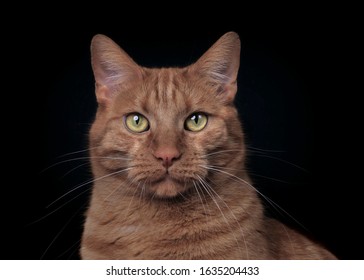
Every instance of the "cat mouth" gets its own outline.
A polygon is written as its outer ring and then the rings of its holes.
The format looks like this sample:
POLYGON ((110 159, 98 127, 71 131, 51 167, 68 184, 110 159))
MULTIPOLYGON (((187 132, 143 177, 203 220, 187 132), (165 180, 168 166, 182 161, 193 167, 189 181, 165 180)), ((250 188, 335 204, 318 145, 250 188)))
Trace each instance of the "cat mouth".
POLYGON ((185 192, 188 188, 187 184, 184 183, 173 178, 168 174, 167 174, 160 179, 156 181, 151 184, 149 189, 153 194, 155 196, 162 198, 172 198, 180 195, 185 192))

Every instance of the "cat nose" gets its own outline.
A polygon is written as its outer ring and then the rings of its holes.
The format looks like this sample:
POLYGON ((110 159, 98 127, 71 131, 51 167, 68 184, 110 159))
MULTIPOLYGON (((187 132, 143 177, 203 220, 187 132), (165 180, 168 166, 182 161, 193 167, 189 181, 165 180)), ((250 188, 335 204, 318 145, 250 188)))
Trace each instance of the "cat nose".
POLYGON ((181 154, 179 150, 175 147, 160 147, 162 148, 158 148, 154 153, 154 155, 157 159, 162 160, 162 163, 164 167, 168 169, 171 165, 172 167, 173 162, 179 158, 180 158, 181 154))

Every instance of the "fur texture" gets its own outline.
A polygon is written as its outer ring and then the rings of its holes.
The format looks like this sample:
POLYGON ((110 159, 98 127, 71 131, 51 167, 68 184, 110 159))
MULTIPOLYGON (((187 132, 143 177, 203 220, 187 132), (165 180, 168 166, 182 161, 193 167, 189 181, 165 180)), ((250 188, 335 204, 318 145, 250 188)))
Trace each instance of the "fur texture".
POLYGON ((245 157, 244 135, 237 111, 233 104, 237 88, 236 82, 240 58, 240 41, 237 33, 229 32, 221 37, 196 63, 184 68, 170 68, 152 69, 139 66, 117 45, 110 38, 96 34, 91 43, 92 63, 96 84, 96 96, 99 105, 95 120, 90 131, 90 152, 94 182, 90 206, 87 212, 82 240, 81 255, 83 259, 335 259, 333 255, 318 244, 278 222, 264 216, 261 202, 244 167, 245 157), (197 124, 200 117, 207 117, 207 123, 200 131, 191 131, 187 125, 189 120, 197 124), (129 120, 139 126, 142 119, 148 123, 141 132, 136 132, 127 125, 129 120))

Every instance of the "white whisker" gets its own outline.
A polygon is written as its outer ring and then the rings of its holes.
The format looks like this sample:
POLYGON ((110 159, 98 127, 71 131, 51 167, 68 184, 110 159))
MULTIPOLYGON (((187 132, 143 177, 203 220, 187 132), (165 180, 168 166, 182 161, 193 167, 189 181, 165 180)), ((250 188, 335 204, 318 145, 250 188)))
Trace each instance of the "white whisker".
POLYGON ((61 178, 67 177, 66 176, 79 168, 81 168, 81 167, 89 164, 89 162, 87 162, 82 164, 81 164, 73 168, 64 174, 61 178))
POLYGON ((89 191, 89 189, 86 189, 77 195, 72 198, 68 200, 64 203, 52 211, 38 219, 28 224, 28 226, 34 224, 43 220, 49 216, 53 214, 63 207, 79 197, 89 191))
POLYGON ((271 205, 275 208, 277 207, 287 215, 299 225, 303 228, 306 229, 306 227, 301 224, 301 223, 285 210, 278 204, 271 199, 266 196, 257 189, 255 187, 245 180, 235 175, 225 171, 209 166, 199 165, 202 167, 212 171, 219 172, 231 177, 234 181, 243 183, 245 185, 251 188, 259 194, 271 205))
POLYGON ((249 172, 249 174, 253 177, 258 177, 266 179, 273 181, 275 181, 281 183, 288 184, 292 184, 292 182, 290 182, 278 179, 271 177, 258 174, 257 174, 253 172, 249 172))
POLYGON ((48 205, 46 208, 48 208, 64 197, 75 191, 80 188, 91 183, 93 183, 111 176, 122 173, 129 170, 133 168, 134 167, 130 167, 125 169, 124 169, 102 176, 98 178, 89 180, 77 186, 71 190, 67 192, 48 205))
POLYGON ((94 147, 86 149, 76 151, 63 154, 63 155, 58 156, 58 158, 65 157, 67 156, 76 154, 81 153, 87 152, 95 149, 99 148, 98 146, 96 147, 94 147))
POLYGON ((250 146, 249 147, 248 145, 247 150, 253 150, 259 152, 269 152, 278 153, 282 153, 287 152, 283 150, 279 150, 263 149, 250 146))
POLYGON ((224 153, 235 152, 241 152, 245 150, 243 149, 230 149, 226 150, 223 150, 216 152, 206 154, 205 157, 207 157, 213 155, 224 153))
MULTIPOLYGON (((282 180, 266 176, 257 174, 252 172, 249 172, 250 175, 257 177, 259 177, 282 183, 290 184, 292 182, 289 182, 282 180)), ((244 169, 231 168, 223 167, 212 165, 208 165, 208 167, 217 168, 221 170, 240 171, 244 171, 244 169)))
MULTIPOLYGON (((139 181, 137 185, 134 190, 132 197, 127 208, 125 212, 125 216, 124 216, 126 219, 129 214, 129 210, 131 206, 134 199, 135 195, 138 190, 139 186, 141 182, 139 181)), ((130 186, 134 183, 132 182, 128 185, 130 186)))
POLYGON ((284 163, 290 165, 303 171, 307 173, 311 173, 309 171, 300 166, 286 160, 276 157, 268 155, 262 154, 255 154, 251 156, 262 157, 273 159, 284 163))
POLYGON ((103 159, 120 160, 126 161, 130 160, 126 157, 94 157, 87 156, 83 157, 80 157, 68 159, 58 162, 55 163, 47 167, 41 171, 41 173, 47 171, 47 170, 64 163, 66 163, 81 160, 99 159, 103 159))
POLYGON ((219 200, 223 202, 224 205, 229 211, 232 215, 238 225, 243 237, 245 247, 246 251, 247 259, 249 259, 248 249, 244 233, 236 217, 233 212, 226 203, 214 190, 208 183, 207 181, 202 178, 198 175, 197 176, 199 180, 199 181, 212 199, 219 210, 225 222, 230 229, 233 234, 235 240, 238 248, 241 252, 241 249, 238 241, 232 227, 228 221, 221 208, 214 196, 215 195, 219 200))
POLYGON ((81 243, 81 239, 78 239, 77 241, 72 244, 74 245, 69 246, 68 249, 67 249, 60 254, 54 259, 58 260, 59 259, 64 255, 70 251, 71 251, 70 255, 68 256, 72 256, 75 252, 79 250, 78 244, 79 245, 81 243))
MULTIPOLYGON (((307 173, 311 173, 309 171, 302 167, 289 161, 273 156, 265 154, 264 152, 273 152, 277 153, 280 152, 284 152, 286 151, 272 150, 266 150, 252 147, 247 149, 248 153, 250 153, 251 156, 262 157, 268 158, 283 162, 284 163, 290 165, 303 171, 307 173)), ((229 149, 227 150, 223 150, 211 153, 206 154, 203 158, 214 155, 226 153, 239 152, 243 152, 246 150, 242 149, 229 149)))
MULTIPOLYGON (((199 185, 195 183, 197 182, 193 181, 193 184, 196 191, 200 200, 206 216, 207 214, 207 212, 203 201, 199 191, 199 185)), ((205 201, 206 203, 206 199, 204 196, 205 201)), ((201 191, 203 194, 202 190, 201 191)))
POLYGON ((45 250, 40 258, 41 259, 45 258, 44 257, 47 253, 51 247, 58 238, 62 233, 65 229, 70 223, 77 214, 83 209, 86 204, 85 202, 71 217, 66 223, 59 231, 53 239, 45 250))
POLYGON ((292 251, 294 255, 296 254, 295 251, 293 244, 294 244, 288 231, 287 230, 287 229, 285 225, 281 223, 281 227, 282 226, 284 230, 287 235, 292 251))
MULTIPOLYGON (((145 190, 146 192, 145 187, 146 179, 144 179, 143 184, 141 188, 141 190, 139 196, 139 205, 143 204, 142 203, 142 199, 145 194, 145 190)), ((139 187, 139 183, 137 187, 138 189, 139 187)))
MULTIPOLYGON (((249 259, 249 254, 247 245, 244 232, 243 229, 240 224, 237 218, 233 212, 223 199, 220 196, 213 188, 210 188, 213 193, 222 201, 225 206, 230 212, 239 228, 243 238, 246 251, 247 259, 249 259)), ((244 212, 246 212, 243 206, 241 204, 241 208, 242 208, 244 212)), ((213 183, 210 179, 210 182, 216 185, 217 184, 213 183)), ((240 251, 240 247, 238 245, 239 249, 240 251)))

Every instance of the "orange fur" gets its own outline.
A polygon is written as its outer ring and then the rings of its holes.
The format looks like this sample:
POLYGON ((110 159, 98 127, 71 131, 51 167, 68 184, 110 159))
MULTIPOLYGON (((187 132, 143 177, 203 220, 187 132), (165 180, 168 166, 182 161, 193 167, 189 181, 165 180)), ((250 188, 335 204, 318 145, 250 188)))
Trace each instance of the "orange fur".
POLYGON ((139 66, 117 45, 110 39, 102 35, 96 35, 92 42, 92 62, 96 83, 96 95, 99 106, 95 120, 90 131, 90 151, 94 183, 92 195, 82 238, 81 255, 83 259, 335 259, 332 254, 319 245, 275 220, 265 218, 260 200, 244 167, 245 157, 244 134, 233 102, 237 89, 236 82, 240 58, 240 42, 237 33, 229 32, 220 38, 196 63, 184 68, 170 68, 152 69, 139 66), (131 113, 141 113, 149 122, 149 129, 141 133, 132 132, 125 126, 125 116, 131 113), (184 123, 189 116, 197 112, 204 112, 208 117, 207 125, 199 132, 187 131, 184 123))

